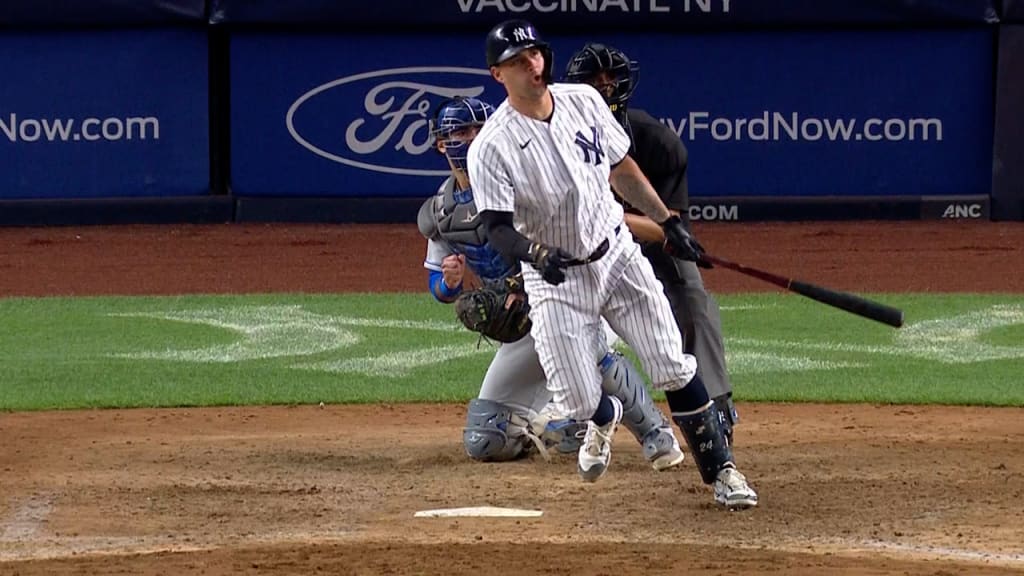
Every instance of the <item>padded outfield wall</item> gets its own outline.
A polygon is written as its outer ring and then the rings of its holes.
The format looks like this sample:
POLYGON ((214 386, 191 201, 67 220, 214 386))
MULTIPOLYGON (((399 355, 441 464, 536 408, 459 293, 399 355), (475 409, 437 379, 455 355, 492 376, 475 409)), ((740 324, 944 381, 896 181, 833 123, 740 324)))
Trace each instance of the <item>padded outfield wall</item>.
POLYGON ((42 220, 133 221, 154 213, 163 219, 411 222, 421 199, 435 191, 446 165, 429 147, 426 116, 445 96, 470 93, 498 103, 503 94, 483 65, 483 38, 490 26, 507 17, 531 18, 553 42, 558 76, 570 54, 588 40, 612 43, 640 62, 640 84, 633 100, 678 133, 690 151, 691 217, 698 220, 901 218, 1020 218, 1024 69, 1011 51, 1019 44, 1019 28, 998 23, 1020 17, 1021 3, 994 4, 991 0, 835 0, 826 3, 786 0, 377 0, 373 2, 202 0, 52 0, 3 4, 0 66, 8 80, 0 89, 0 223, 42 220))
POLYGON ((205 0, 20 0, 0 4, 0 71, 0 206, 0 223, 61 223, 68 220, 121 221, 198 219, 210 210, 210 180, 208 50, 205 0), (154 203, 169 209, 153 212, 154 203))
POLYGON ((995 123, 992 202, 994 217, 1007 220, 1024 220, 1024 0, 1003 0, 1001 21, 1005 24, 999 27, 999 42, 996 92, 997 91, 995 123))

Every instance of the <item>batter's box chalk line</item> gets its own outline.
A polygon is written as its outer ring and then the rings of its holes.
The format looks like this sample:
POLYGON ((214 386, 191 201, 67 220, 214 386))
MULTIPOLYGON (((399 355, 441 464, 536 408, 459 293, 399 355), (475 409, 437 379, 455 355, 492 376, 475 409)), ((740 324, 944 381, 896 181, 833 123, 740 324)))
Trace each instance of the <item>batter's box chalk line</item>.
POLYGON ((433 518, 444 517, 513 517, 519 518, 526 517, 539 517, 544 513, 540 510, 534 510, 487 506, 451 508, 417 511, 413 517, 433 518))

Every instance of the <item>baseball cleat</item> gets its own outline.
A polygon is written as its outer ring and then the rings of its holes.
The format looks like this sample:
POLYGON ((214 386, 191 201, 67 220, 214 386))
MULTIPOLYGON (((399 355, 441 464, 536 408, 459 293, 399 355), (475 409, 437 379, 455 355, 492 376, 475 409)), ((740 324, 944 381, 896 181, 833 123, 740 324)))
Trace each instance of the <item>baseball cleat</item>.
POLYGON ((646 435, 641 442, 644 455, 656 472, 670 469, 684 462, 685 455, 680 446, 670 427, 664 426, 653 430, 646 435))
POLYGON ((616 397, 610 397, 614 410, 614 417, 607 425, 598 427, 593 421, 587 421, 587 430, 578 453, 578 472, 583 482, 594 482, 603 476, 610 464, 612 439, 622 416, 622 404, 616 397))
POLYGON ((756 493, 749 485, 744 475, 730 465, 720 470, 713 485, 715 501, 730 510, 740 510, 755 507, 759 501, 756 493))

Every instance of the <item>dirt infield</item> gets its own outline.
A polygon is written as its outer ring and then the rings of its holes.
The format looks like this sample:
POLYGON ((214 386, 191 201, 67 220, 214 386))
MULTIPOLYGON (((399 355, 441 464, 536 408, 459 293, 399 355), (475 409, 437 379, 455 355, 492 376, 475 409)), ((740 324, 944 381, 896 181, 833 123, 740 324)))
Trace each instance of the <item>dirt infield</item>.
MULTIPOLYGON (((575 475, 573 457, 492 465, 470 463, 461 452, 461 406, 407 405, 0 413, 0 574, 478 574, 496 572, 535 574, 878 574, 923 575, 1024 573, 1024 410, 941 407, 742 404, 736 454, 761 495, 762 507, 741 514, 716 510, 689 459, 680 471, 651 472, 628 432, 617 436, 613 470, 596 485, 583 485, 575 475), (540 519, 413 519, 417 509, 488 505, 544 510, 540 519)), ((0 229, 0 296, 270 292, 409 291, 424 288, 423 245, 412 227, 236 226, 0 229)), ((699 225, 701 242, 724 257, 837 288, 860 291, 952 291, 1024 293, 1024 229, 1022 224, 910 223, 699 225)), ((725 270, 706 274, 708 286, 718 293, 772 288, 725 270)))

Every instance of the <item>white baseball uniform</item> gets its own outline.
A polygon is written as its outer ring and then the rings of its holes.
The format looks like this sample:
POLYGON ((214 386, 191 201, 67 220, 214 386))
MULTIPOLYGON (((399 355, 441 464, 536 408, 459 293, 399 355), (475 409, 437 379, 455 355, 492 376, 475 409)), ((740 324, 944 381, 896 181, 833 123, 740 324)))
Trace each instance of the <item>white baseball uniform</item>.
POLYGON ((682 340, 660 282, 624 225, 622 207, 615 199, 609 183, 610 168, 625 158, 631 142, 594 87, 583 84, 554 84, 549 87, 554 103, 553 116, 546 122, 521 115, 506 100, 495 110, 471 145, 467 161, 478 210, 512 212, 515 229, 531 241, 562 248, 578 258, 590 257, 607 241, 607 252, 593 263, 567 268, 565 282, 557 286, 548 284, 532 266, 523 266, 525 285, 531 304, 532 333, 553 399, 563 413, 578 420, 591 418, 601 397, 601 379, 596 366, 602 337, 601 315, 636 352, 656 388, 676 390, 690 381, 697 369, 694 357, 682 353, 682 340))
MULTIPOLYGON (((478 397, 510 406, 524 414, 533 414, 541 412, 553 397, 547 386, 544 372, 536 353, 532 336, 528 335, 518 341, 500 345, 484 377, 478 397)), ((460 253, 444 236, 443 232, 436 230, 438 236, 428 237, 424 267, 429 270, 440 272, 442 263, 446 256, 460 253)), ((619 337, 603 322, 603 332, 598 351, 600 358, 614 346, 619 337)), ((443 204, 445 195, 451 195, 454 183, 452 178, 447 178, 440 187, 436 196, 429 201, 435 206, 443 204)), ((496 271, 491 268, 483 268, 470 261, 466 264, 481 278, 496 280, 500 278, 488 276, 496 271)), ((466 209, 475 214, 477 209, 472 203, 466 209)))

